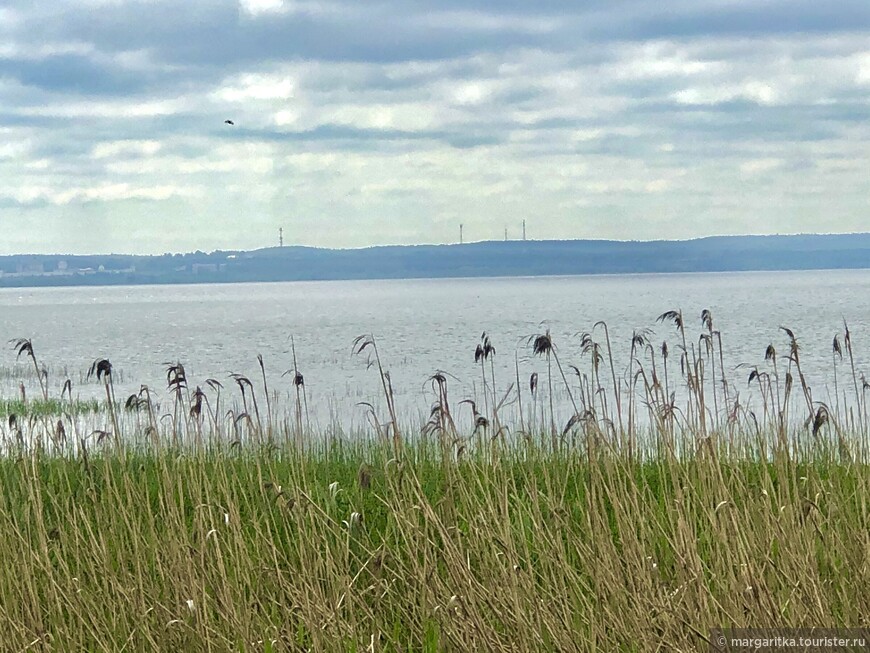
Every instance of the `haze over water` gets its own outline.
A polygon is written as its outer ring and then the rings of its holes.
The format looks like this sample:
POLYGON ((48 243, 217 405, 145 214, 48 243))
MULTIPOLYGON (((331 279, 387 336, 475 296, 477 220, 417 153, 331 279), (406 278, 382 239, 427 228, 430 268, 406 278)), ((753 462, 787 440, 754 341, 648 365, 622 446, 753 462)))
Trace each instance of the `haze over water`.
MULTIPOLYGON (((304 374, 309 404, 318 423, 325 424, 334 416, 348 429, 366 423, 358 401, 379 401, 380 386, 376 372, 363 357, 350 355, 353 339, 360 334, 375 334, 384 366, 390 372, 401 415, 414 421, 426 414, 433 398, 425 380, 438 369, 448 373, 451 401, 474 397, 480 385, 480 367, 474 363, 474 349, 485 330, 496 348, 496 382, 503 391, 516 380, 515 351, 519 358, 521 384, 527 392, 529 375, 538 371, 543 388, 547 362, 532 357, 526 339, 549 328, 564 365, 573 364, 588 372, 591 361, 580 353, 580 335, 602 319, 609 325, 617 374, 625 379, 632 331, 647 328, 657 349, 665 339, 675 353, 678 339, 673 323, 656 323, 657 316, 670 309, 682 309, 689 339, 697 344, 702 308, 712 310, 715 328, 721 330, 728 378, 746 400, 748 369, 735 369, 739 363, 763 364, 765 347, 772 342, 784 358, 788 341, 779 325, 793 329, 801 346, 802 361, 816 400, 828 401, 832 392, 832 340, 848 320, 858 371, 870 371, 870 270, 836 271, 377 281, 342 281, 217 285, 12 289, 0 289, 0 339, 31 338, 39 361, 49 369, 51 394, 58 396, 67 374, 81 397, 100 396, 102 387, 84 377, 95 358, 109 358, 114 366, 119 400, 148 383, 167 399, 165 363, 180 361, 185 365, 191 389, 212 377, 224 383, 226 393, 239 394, 228 373, 246 373, 261 392, 257 353, 264 357, 271 390, 286 396, 292 385, 281 373, 293 367, 290 336, 294 336, 300 372, 304 374)), ((29 374, 29 361, 16 362, 11 346, 0 357, 4 396, 18 396, 17 373, 29 374)), ((25 380, 30 396, 38 395, 38 384, 31 374, 25 380)), ((571 411, 562 395, 559 414, 565 419, 571 411)), ((594 336, 603 343, 604 333, 599 327, 594 336)))

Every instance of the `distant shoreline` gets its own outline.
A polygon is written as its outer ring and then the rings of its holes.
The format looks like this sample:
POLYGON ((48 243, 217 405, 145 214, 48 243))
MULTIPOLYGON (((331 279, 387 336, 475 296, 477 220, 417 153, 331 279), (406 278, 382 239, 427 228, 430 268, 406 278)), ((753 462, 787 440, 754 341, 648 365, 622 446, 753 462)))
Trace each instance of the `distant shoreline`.
POLYGON ((0 257, 0 287, 49 287, 188 284, 295 281, 525 277, 670 273, 870 269, 870 234, 838 235, 742 236, 713 237, 687 241, 614 241, 592 240, 534 241, 487 241, 467 244, 384 246, 347 250, 322 249, 297 246, 276 247, 250 251, 223 251, 151 256, 122 255, 13 255, 0 257))

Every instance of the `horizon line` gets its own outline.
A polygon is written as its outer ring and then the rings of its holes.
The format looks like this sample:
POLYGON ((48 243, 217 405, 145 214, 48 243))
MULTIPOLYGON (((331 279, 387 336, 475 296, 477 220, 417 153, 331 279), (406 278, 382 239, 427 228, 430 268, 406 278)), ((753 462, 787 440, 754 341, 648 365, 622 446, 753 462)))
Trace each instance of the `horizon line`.
POLYGON ((298 244, 269 245, 252 249, 223 249, 219 248, 208 251, 200 250, 140 254, 119 252, 94 252, 88 253, 50 252, 45 253, 27 252, 0 254, 0 258, 15 257, 50 257, 54 256, 75 257, 109 256, 140 257, 184 256, 198 253, 208 255, 220 253, 250 253, 268 250, 299 248, 336 252, 353 251, 361 251, 383 248, 446 247, 463 247, 483 244, 516 243, 530 242, 534 243, 577 242, 618 243, 622 244, 637 243, 687 243, 715 239, 764 238, 814 237, 859 236, 870 236, 870 231, 856 232, 810 232, 747 234, 715 234, 685 238, 635 239, 595 238, 528 238, 486 239, 464 242, 434 243, 430 242, 416 243, 387 243, 350 247, 334 247, 298 244))

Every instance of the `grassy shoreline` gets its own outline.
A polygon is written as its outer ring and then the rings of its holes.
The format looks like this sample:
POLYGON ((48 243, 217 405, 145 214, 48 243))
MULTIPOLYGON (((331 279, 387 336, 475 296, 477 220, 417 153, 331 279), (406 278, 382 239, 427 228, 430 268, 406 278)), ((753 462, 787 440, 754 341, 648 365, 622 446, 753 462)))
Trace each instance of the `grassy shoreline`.
POLYGON ((407 446, 397 459, 390 445, 358 442, 327 445, 301 452, 290 445, 106 451, 65 457, 30 452, 0 459, 0 541, 5 564, 0 575, 0 625, 8 650, 73 650, 408 651, 501 650, 505 651, 701 649, 712 627, 793 626, 869 627, 866 605, 870 604, 870 467, 822 448, 799 459, 780 451, 764 462, 730 454, 723 447, 698 450, 679 459, 663 456, 640 461, 589 442, 554 452, 530 443, 447 456, 436 444, 407 446))
POLYGON ((20 403, 6 402, 0 440, 0 630, 4 650, 55 651, 615 651, 708 650, 712 629, 731 627, 870 627, 870 426, 866 394, 870 384, 855 365, 849 328, 832 338, 833 395, 819 402, 805 377, 796 334, 784 327, 786 351, 767 345, 761 363, 746 367, 735 384, 709 310, 701 312, 701 336, 689 334, 682 314, 674 309, 657 319, 676 328, 676 341, 653 343, 647 330, 633 332, 629 359, 617 367, 605 323, 580 336, 583 369, 566 361, 548 331, 528 337, 527 349, 547 366, 525 377, 516 352, 514 379, 496 384, 494 343, 485 332, 473 352, 481 377, 475 396, 448 400, 449 373, 434 371, 423 387, 432 404, 424 424, 402 424, 388 368, 372 335, 357 337, 351 349, 371 370, 381 400, 356 404, 368 423, 360 433, 344 433, 339 424, 312 428, 306 386, 291 338, 292 368, 271 383, 259 355, 260 379, 232 373, 225 382, 212 378, 192 387, 181 362, 166 366, 166 394, 146 386, 124 399, 116 396, 112 362, 97 358, 84 377, 104 395, 98 403, 74 400, 71 380, 55 398, 30 339, 12 341, 17 358, 29 359, 38 387, 19 387, 20 403), (459 419, 458 408, 467 404, 472 422, 459 419))

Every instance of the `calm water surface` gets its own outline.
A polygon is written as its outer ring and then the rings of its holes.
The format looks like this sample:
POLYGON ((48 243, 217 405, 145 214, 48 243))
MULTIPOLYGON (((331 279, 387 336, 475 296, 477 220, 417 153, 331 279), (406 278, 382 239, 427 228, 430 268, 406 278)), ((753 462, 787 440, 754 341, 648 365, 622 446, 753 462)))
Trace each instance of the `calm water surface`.
MULTIPOLYGON (((788 341, 778 327, 785 324, 796 332, 816 399, 826 399, 832 374, 832 339, 848 320, 859 369, 870 371, 870 271, 797 272, 427 280, 306 282, 258 284, 0 290, 0 339, 31 337, 40 362, 49 369, 52 392, 58 394, 67 375, 81 397, 98 395, 100 387, 84 378, 94 358, 108 357, 115 367, 119 398, 146 384, 165 392, 165 363, 184 362, 192 387, 213 376, 230 386, 229 372, 245 373, 259 384, 258 353, 263 355, 272 388, 286 395, 291 383, 280 374, 292 366, 290 336, 294 336, 300 370, 305 376, 309 400, 320 423, 337 415, 349 427, 364 420, 357 402, 377 397, 379 379, 363 358, 350 355, 352 342, 358 334, 374 333, 397 394, 400 409, 408 419, 424 414, 432 400, 425 380, 438 369, 451 373, 450 390, 453 400, 473 396, 481 378, 472 353, 484 330, 496 345, 496 379, 501 388, 515 381, 514 355, 518 354, 523 385, 533 371, 545 373, 545 362, 531 357, 526 338, 549 328, 564 362, 588 368, 589 362, 580 355, 580 335, 602 319, 610 326, 619 375, 628 367, 628 346, 634 329, 651 329, 653 342, 677 342, 675 327, 655 322, 658 315, 669 309, 682 309, 693 342, 701 332, 700 310, 712 310, 716 328, 722 332, 726 364, 735 386, 745 393, 747 370, 734 368, 740 363, 762 364, 765 347, 772 342, 784 355, 788 341)), ((0 354, 1 387, 7 395, 16 395, 19 375, 28 373, 11 348, 0 354)), ((36 380, 24 379, 31 393, 39 392, 36 380)))

